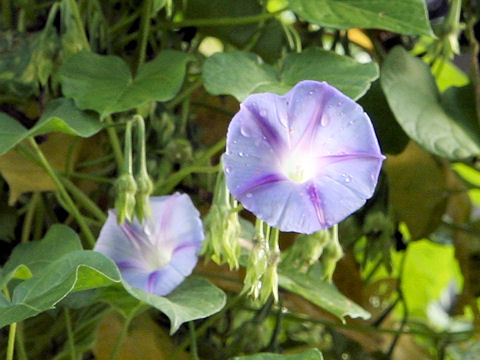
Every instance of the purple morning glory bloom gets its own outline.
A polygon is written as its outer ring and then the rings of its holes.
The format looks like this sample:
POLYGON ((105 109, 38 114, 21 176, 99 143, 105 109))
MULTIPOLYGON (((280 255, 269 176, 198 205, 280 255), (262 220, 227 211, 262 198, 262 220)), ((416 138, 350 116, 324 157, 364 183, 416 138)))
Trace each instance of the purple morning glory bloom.
POLYGON ((122 224, 118 224, 114 210, 110 210, 108 218, 101 231, 94 249, 99 252, 111 258, 117 265, 125 281, 131 286, 161 296, 165 296, 175 289, 191 273, 197 262, 198 254, 204 238, 203 227, 199 215, 188 195, 176 193, 169 196, 151 197, 150 202, 152 217, 144 220, 141 225, 135 218, 133 223, 126 221, 122 224))
POLYGON ((324 82, 302 81, 283 96, 267 93, 250 95, 240 106, 240 110, 233 118, 228 129, 226 150, 223 159, 227 185, 231 193, 247 209, 270 225, 284 231, 291 231, 309 234, 336 224, 361 207, 373 194, 384 157, 381 153, 370 119, 359 105, 335 88, 324 82))

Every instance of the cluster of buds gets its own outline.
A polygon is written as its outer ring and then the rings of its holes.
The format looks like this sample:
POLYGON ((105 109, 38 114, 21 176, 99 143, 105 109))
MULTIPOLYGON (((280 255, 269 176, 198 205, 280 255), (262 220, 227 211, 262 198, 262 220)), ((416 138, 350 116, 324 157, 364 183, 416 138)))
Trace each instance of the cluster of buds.
POLYGON ((238 205, 237 201, 231 198, 226 186, 224 173, 219 171, 215 187, 212 205, 208 214, 205 220, 206 232, 206 238, 202 253, 206 255, 218 264, 222 264, 227 263, 231 269, 237 269, 239 266, 239 260, 241 247, 239 242, 241 229, 238 212, 238 205))
POLYGON ((122 224, 126 220, 130 221, 136 216, 140 222, 144 219, 151 216, 151 211, 149 198, 153 190, 153 184, 147 172, 146 159, 145 128, 144 119, 139 115, 135 115, 132 120, 127 122, 125 131, 124 162, 122 172, 115 183, 116 197, 115 206, 118 224, 122 224), (133 175, 132 144, 132 127, 133 123, 137 125, 138 170, 135 176, 133 175))
POLYGON ((256 232, 254 242, 255 243, 247 266, 243 292, 245 292, 255 299, 259 299, 261 303, 265 303, 272 294, 274 299, 278 302, 278 275, 277 268, 280 258, 280 250, 278 245, 279 229, 271 228, 267 225, 265 230, 263 221, 257 220, 256 227, 256 232))

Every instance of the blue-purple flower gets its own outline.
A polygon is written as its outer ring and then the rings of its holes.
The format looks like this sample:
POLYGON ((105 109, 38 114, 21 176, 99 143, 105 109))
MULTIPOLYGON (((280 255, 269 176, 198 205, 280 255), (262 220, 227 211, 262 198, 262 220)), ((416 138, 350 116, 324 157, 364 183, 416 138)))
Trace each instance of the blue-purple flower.
POLYGON ((359 105, 335 88, 324 82, 302 81, 284 96, 268 93, 250 95, 240 106, 240 110, 233 118, 228 128, 226 152, 223 158, 227 185, 231 193, 247 209, 270 225, 284 231, 291 231, 308 234, 334 225, 361 207, 373 194, 384 157, 381 153, 370 119, 359 105))
POLYGON ((197 211, 188 195, 176 193, 170 196, 150 197, 150 203, 152 216, 139 223, 136 219, 132 222, 127 221, 118 225, 115 210, 110 210, 108 218, 101 231, 94 250, 104 254, 112 259, 117 265, 125 281, 131 286, 161 296, 165 296, 175 289, 191 273, 197 262, 198 254, 204 238, 203 226, 197 211))

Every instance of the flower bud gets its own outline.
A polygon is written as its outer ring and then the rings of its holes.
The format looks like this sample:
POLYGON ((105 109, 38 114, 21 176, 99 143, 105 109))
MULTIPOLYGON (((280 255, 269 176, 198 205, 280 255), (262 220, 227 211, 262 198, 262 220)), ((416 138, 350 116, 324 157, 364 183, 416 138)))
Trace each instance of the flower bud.
POLYGON ((126 219, 130 221, 131 220, 135 210, 135 196, 137 189, 137 185, 133 176, 129 173, 124 173, 116 180, 115 185, 116 197, 115 204, 115 208, 117 215, 117 223, 122 224, 126 219))

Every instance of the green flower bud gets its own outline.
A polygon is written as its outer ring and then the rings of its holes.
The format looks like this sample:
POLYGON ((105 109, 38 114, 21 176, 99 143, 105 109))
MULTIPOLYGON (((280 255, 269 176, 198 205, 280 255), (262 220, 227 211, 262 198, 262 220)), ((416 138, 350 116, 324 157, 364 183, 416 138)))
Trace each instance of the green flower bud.
POLYGON ((336 265, 336 264, 343 256, 343 250, 339 242, 338 235, 338 226, 336 225, 330 229, 330 240, 325 248, 321 259, 323 264, 324 270, 325 278, 331 282, 336 265))
POLYGON ((328 230, 322 230, 310 235, 300 235, 286 253, 282 261, 282 266, 288 267, 300 270, 306 270, 319 259, 323 252, 325 247, 330 239, 330 234, 328 230))
POLYGON ((137 189, 137 185, 133 176, 128 173, 124 173, 116 180, 115 184, 116 198, 115 203, 115 207, 117 215, 117 219, 118 223, 123 223, 126 219, 130 221, 132 219, 135 209, 135 196, 137 189))
POLYGON ((136 178, 137 187, 135 211, 136 215, 140 222, 147 217, 151 217, 151 210, 149 198, 154 188, 153 182, 149 176, 146 171, 138 174, 136 178))
POLYGON ((264 240, 258 242, 254 247, 250 255, 249 262, 247 267, 246 274, 244 281, 244 287, 243 292, 247 292, 247 294, 251 296, 255 299, 258 299, 263 285, 262 278, 267 270, 268 262, 267 254, 265 246, 264 240))
POLYGON ((280 254, 275 252, 270 255, 267 268, 262 278, 262 285, 260 291, 260 300, 263 304, 267 301, 272 293, 275 301, 278 302, 278 277, 277 266, 280 254))

